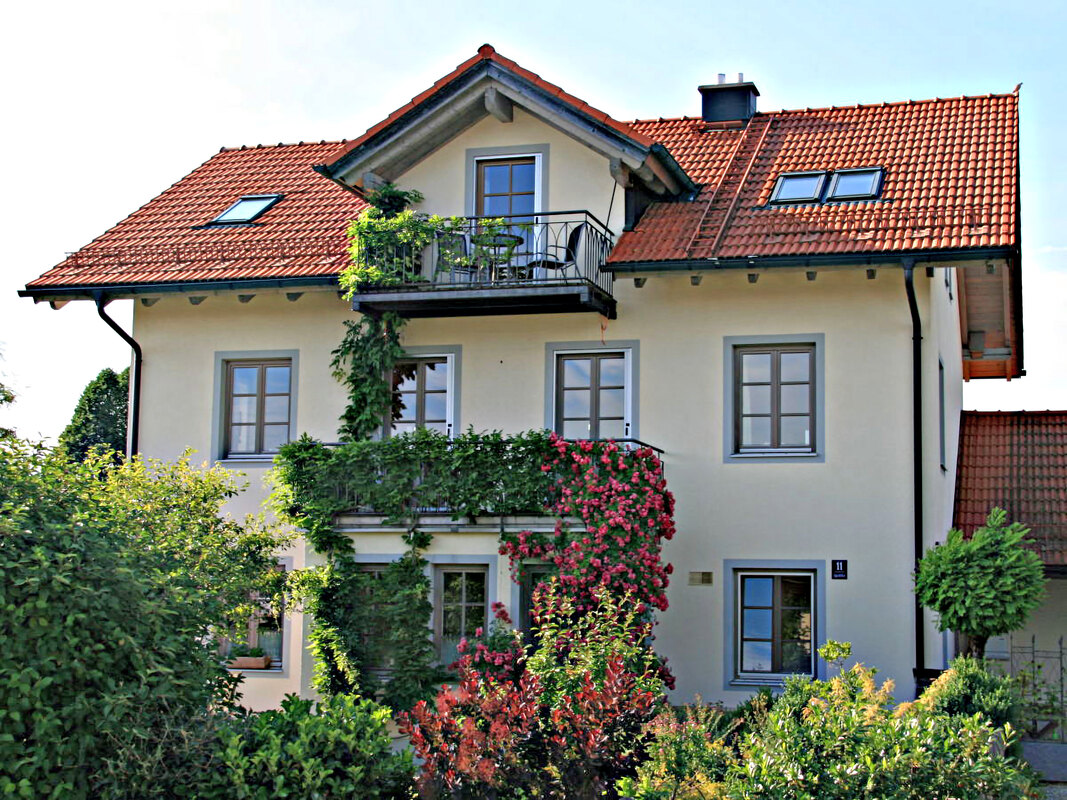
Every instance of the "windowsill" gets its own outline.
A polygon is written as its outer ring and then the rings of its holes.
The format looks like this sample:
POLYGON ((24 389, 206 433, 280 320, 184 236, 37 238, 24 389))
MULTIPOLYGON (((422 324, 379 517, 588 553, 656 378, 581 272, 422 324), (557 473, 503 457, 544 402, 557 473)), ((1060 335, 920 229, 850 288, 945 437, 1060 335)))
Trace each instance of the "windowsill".
POLYGON ((226 668, 227 672, 233 674, 250 675, 258 677, 284 677, 287 673, 284 664, 283 665, 273 666, 264 669, 252 668, 226 668))
POLYGON ((272 464, 277 454, 248 454, 250 455, 231 456, 219 458, 218 463, 225 466, 237 464, 252 464, 257 465, 272 464))
POLYGON ((803 460, 813 460, 824 461, 824 454, 817 452, 792 452, 766 451, 768 452, 736 453, 729 454, 726 458, 727 462, 738 461, 762 461, 775 460, 780 461, 803 460))
POLYGON ((794 674, 783 674, 769 675, 765 677, 757 676, 744 676, 736 677, 729 681, 730 687, 760 687, 783 688, 787 679, 791 677, 798 676, 811 679, 811 676, 803 673, 796 673, 794 674))

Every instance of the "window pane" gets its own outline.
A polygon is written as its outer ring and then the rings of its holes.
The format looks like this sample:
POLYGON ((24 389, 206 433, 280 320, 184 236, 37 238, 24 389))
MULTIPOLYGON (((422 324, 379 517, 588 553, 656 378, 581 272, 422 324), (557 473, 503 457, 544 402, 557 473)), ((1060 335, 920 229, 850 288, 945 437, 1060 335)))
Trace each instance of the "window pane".
POLYGON ((448 429, 447 422, 443 421, 438 421, 434 422, 427 422, 424 426, 425 429, 437 432, 443 434, 448 434, 448 429))
POLYGON ((427 423, 434 421, 443 421, 446 419, 447 407, 447 395, 444 393, 428 393, 424 395, 425 407, 424 415, 427 423))
POLYGON ((257 394, 259 368, 255 367, 237 367, 233 369, 233 394, 257 394))
POLYGON ((765 382, 771 381, 771 353, 753 353, 751 354, 742 354, 742 383, 765 382))
POLYGON ((742 412, 746 414, 769 414, 771 410, 771 386, 767 385, 763 386, 746 386, 742 387, 742 412))
POLYGON ((611 358, 605 358, 600 360, 600 386, 625 386, 625 359, 622 357, 613 357, 611 358))
POLYGON ((446 390, 448 381, 448 366, 447 362, 430 362, 426 364, 425 373, 426 390, 430 391, 441 390, 446 390))
POLYGON ((394 415, 397 421, 414 421, 415 417, 416 395, 414 392, 405 392, 396 394, 396 402, 394 406, 394 415))
POLYGON ((289 427, 287 423, 283 425, 268 425, 264 426, 263 439, 264 452, 275 452, 284 444, 288 442, 289 438, 289 427))
POLYGON ((811 600, 811 578, 804 575, 786 576, 781 577, 782 589, 782 602, 785 607, 791 607, 810 608, 811 600))
POLYGON ((265 392, 269 394, 288 394, 290 390, 290 368, 286 366, 270 366, 265 368, 266 377, 265 392))
POLYGON ((574 420, 572 421, 564 421, 562 434, 563 438, 573 440, 588 439, 590 436, 589 422, 580 420, 574 420))
POLYGON ((486 574, 479 572, 469 572, 465 574, 466 582, 466 602, 471 603, 483 603, 485 599, 485 590, 486 574))
POLYGON ((443 626, 442 630, 445 637, 451 638, 460 636, 462 633, 462 620, 461 609, 458 607, 446 608, 443 609, 443 626))
POLYGON ((242 199, 231 208, 218 216, 215 221, 224 222, 236 222, 249 220, 253 218, 276 199, 273 197, 257 199, 242 199))
POLYGON ((772 639, 772 623, 773 611, 769 609, 746 609, 743 613, 742 637, 747 638, 772 639))
POLYGON ((623 420, 601 420, 599 424, 599 439, 620 439, 625 438, 625 426, 623 420))
POLYGON ((488 216, 504 216, 510 213, 510 196, 506 195, 492 196, 484 198, 483 215, 488 216))
POLYGON ((416 426, 414 422, 397 422, 392 425, 392 432, 397 435, 408 433, 410 433, 416 430, 416 426))
POLYGON ((781 634, 783 640, 791 639, 796 640, 810 640, 811 615, 809 610, 793 609, 782 609, 781 634))
POLYGON ((815 199, 815 195, 818 190, 821 176, 782 176, 780 188, 776 200, 815 199))
POLYGON ((566 359, 562 361, 563 377, 563 383, 564 387, 588 387, 590 384, 590 359, 566 359))
POLYGON ((810 416, 796 416, 794 417, 782 417, 780 428, 780 446, 785 447, 810 447, 810 416))
POLYGON ((464 632, 465 636, 470 637, 476 636, 478 628, 484 628, 484 612, 479 614, 479 608, 475 607, 468 607, 465 621, 464 632))
POLYGON ((773 602, 773 587, 774 579, 770 577, 744 577, 743 582, 743 597, 742 602, 744 606, 771 606, 773 602))
POLYGON ((288 423, 289 419, 289 405, 290 399, 288 395, 279 395, 265 397, 264 421, 268 423, 288 423))
POLYGON ((590 391, 587 389, 569 389, 563 391, 563 415, 565 418, 588 417, 590 413, 590 391))
POLYGON ((230 453, 250 453, 255 451, 255 425, 231 425, 230 444, 230 453))
POLYGON ((771 443, 771 422, 770 417, 745 417, 742 421, 742 447, 769 447, 771 443))
POLYGON ((802 381, 807 383, 810 379, 810 353, 783 353, 781 357, 780 370, 780 381, 787 382, 802 381))
POLYGON ((741 670, 748 672, 770 672, 772 668, 772 642, 743 642, 742 647, 742 657, 741 670))
POLYGON ((809 412, 810 384, 794 384, 781 386, 781 392, 780 409, 781 413, 801 413, 805 414, 809 412))
POLYGON ((246 397, 234 397, 232 403, 231 422, 236 423, 252 423, 256 422, 258 399, 254 396, 246 397))
POLYGON ((535 192, 535 167, 534 163, 526 163, 524 164, 517 164, 512 167, 512 184, 511 191, 516 192, 535 192))
POLYGON ((488 165, 488 164, 483 167, 484 193, 489 194, 507 193, 511 190, 509 178, 511 166, 507 164, 488 165))
POLYGON ((600 417, 623 417, 625 410, 625 391, 622 389, 601 389, 599 393, 599 400, 600 404, 599 413, 600 417))
POLYGON ((878 174, 875 170, 870 172, 842 173, 838 174, 833 197, 845 196, 874 195, 876 178, 878 174))
POLYGON ((416 388, 417 382, 416 378, 417 374, 417 366, 413 363, 406 363, 397 366, 394 372, 394 388, 399 391, 413 392, 416 388))
POLYGON ((463 573, 459 572, 445 572, 442 574, 443 590, 442 594, 443 602, 449 604, 462 602, 463 598, 462 594, 463 588, 463 573))
POLYGON ((809 642, 784 642, 782 648, 782 672, 789 672, 812 673, 811 646, 809 642))
MULTIPOLYGON (((531 214, 535 211, 533 194, 527 194, 523 195, 517 195, 512 197, 511 210, 511 214, 531 214)), ((516 235, 523 236, 525 231, 518 231, 516 235)))

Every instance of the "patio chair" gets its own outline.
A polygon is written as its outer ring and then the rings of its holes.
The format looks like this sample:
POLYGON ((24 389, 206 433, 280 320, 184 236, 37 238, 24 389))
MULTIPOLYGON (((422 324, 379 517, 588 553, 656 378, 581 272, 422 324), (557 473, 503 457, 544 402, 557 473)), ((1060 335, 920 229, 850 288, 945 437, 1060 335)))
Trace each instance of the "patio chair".
POLYGON ((528 267, 533 270, 532 274, 536 277, 541 276, 561 279, 582 277, 578 262, 578 254, 587 223, 583 222, 574 226, 568 235, 566 245, 554 244, 548 244, 544 245, 545 255, 528 263, 528 267))

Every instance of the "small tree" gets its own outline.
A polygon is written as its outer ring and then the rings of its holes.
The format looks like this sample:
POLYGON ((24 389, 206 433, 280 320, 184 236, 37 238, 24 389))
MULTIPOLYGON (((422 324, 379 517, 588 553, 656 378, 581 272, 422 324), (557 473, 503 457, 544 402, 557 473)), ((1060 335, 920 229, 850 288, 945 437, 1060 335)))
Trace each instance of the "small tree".
POLYGON ((960 530, 950 530, 944 544, 930 549, 919 563, 915 576, 915 590, 920 602, 939 614, 939 630, 953 630, 968 637, 966 654, 982 659, 988 638, 1020 629, 1044 596, 1045 580, 1041 561, 1037 554, 1023 547, 1030 529, 1018 522, 1007 523, 1007 512, 995 507, 990 513, 985 524, 968 539, 960 530))
POLYGON ((126 448, 129 368, 118 373, 106 367, 86 386, 79 400, 70 423, 59 436, 59 443, 72 460, 82 461, 91 448, 99 445, 124 455, 126 448))

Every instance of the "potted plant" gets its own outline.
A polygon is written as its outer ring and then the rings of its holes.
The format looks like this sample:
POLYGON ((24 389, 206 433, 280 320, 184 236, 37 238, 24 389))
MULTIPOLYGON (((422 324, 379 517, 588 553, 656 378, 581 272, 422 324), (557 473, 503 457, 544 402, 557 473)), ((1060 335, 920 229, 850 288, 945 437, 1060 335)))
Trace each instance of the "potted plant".
POLYGON ((230 651, 227 662, 227 667, 231 669, 266 669, 270 667, 272 659, 260 647, 249 647, 245 645, 234 645, 230 651))

